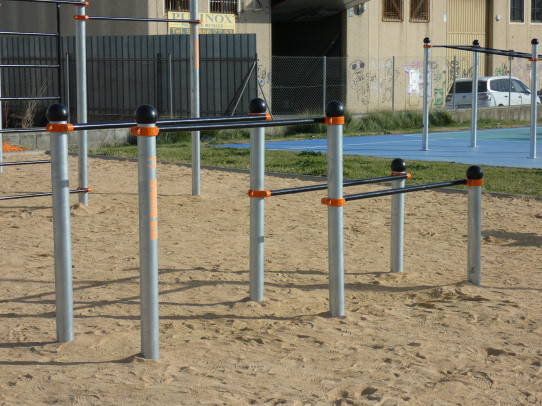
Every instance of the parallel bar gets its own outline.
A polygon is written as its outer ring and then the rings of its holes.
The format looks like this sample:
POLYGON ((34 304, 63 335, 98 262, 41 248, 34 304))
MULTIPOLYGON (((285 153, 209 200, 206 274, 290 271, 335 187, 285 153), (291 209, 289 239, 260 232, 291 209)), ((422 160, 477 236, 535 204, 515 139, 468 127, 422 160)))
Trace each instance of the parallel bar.
POLYGON ((77 5, 81 5, 79 6, 85 5, 85 1, 83 0, 78 1, 74 0, 11 0, 14 1, 30 2, 39 3, 51 3, 58 4, 77 5))
MULTIPOLYGON (((387 176, 374 178, 370 178, 358 180, 346 181, 343 182, 343 187, 359 185, 371 184, 376 183, 387 181, 401 180, 408 179, 408 174, 401 175, 387 176)), ((316 185, 301 187, 280 189, 276 190, 271 190, 271 196, 275 196, 314 191, 327 189, 328 184, 320 184, 316 185)))
MULTIPOLYGON (((28 198, 39 197, 48 196, 52 196, 53 192, 46 192, 42 193, 38 193, 21 195, 6 196, 0 197, 0 200, 11 200, 28 198)), ((86 193, 91 190, 89 189, 78 189, 74 190, 69 190, 70 195, 71 194, 76 193, 86 193)))
MULTIPOLYGON (((0 101, 16 101, 35 100, 58 100, 61 98, 58 96, 52 96, 48 97, 0 97, 0 101)), ((37 128, 39 129, 27 129, 26 128, 27 132, 41 131, 46 132, 46 129, 42 128, 37 128)), ((4 131, 7 132, 13 132, 11 131, 4 131)))
POLYGON ((369 192, 344 196, 345 201, 358 200, 385 196, 404 193, 433 189, 452 186, 462 185, 466 184, 466 179, 458 179, 460 180, 455 180, 430 184, 411 186, 403 188, 398 188, 387 190, 369 192))
POLYGON ((37 36, 52 37, 56 37, 59 35, 56 33, 50 33, 30 32, 24 32, 4 31, 0 31, 0 35, 4 35, 23 36, 37 36))
MULTIPOLYGON (((502 50, 490 48, 476 48, 476 52, 498 55, 515 57, 520 58, 527 59, 531 58, 531 54, 512 51, 502 50)), ((475 46, 462 46, 440 45, 434 45, 433 48, 445 48, 454 49, 473 52, 475 51, 475 46)))
POLYGON ((78 17, 84 17, 85 20, 111 20, 120 21, 143 22, 157 22, 180 23, 187 23, 196 24, 200 23, 200 20, 194 19, 180 20, 172 19, 150 18, 142 18, 120 17, 115 17, 93 16, 75 16, 78 17))
POLYGON ((0 68, 59 68, 59 64, 50 65, 52 64, 0 64, 0 68))
POLYGON ((266 121, 258 123, 243 122, 239 123, 225 124, 192 125, 169 126, 160 127, 160 132, 192 131, 200 131, 222 129, 238 129, 245 128, 268 127, 280 126, 295 125, 314 123, 323 123, 323 118, 318 119, 299 119, 266 121))
POLYGON ((51 163, 51 160, 37 160, 33 161, 29 161, 11 162, 4 162, 0 163, 0 167, 5 166, 16 166, 21 165, 40 164, 51 163))

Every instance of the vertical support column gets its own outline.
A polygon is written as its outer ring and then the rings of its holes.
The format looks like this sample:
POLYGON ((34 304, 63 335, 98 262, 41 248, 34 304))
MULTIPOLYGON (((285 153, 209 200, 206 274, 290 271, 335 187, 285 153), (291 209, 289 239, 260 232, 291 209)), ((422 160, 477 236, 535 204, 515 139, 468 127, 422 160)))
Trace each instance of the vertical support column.
POLYGON ((50 123, 46 128, 51 134, 50 144, 51 148, 52 201, 53 207, 54 257, 55 269, 55 286, 57 342, 71 342, 74 338, 73 315, 72 257, 71 246, 71 228, 69 186, 68 148, 68 137, 67 133, 72 127, 67 123, 68 109, 63 104, 54 104, 49 107, 46 115, 50 123))
POLYGON ((429 151, 428 144, 429 120, 429 69, 430 49, 432 46, 430 43, 430 39, 426 37, 424 40, 424 53, 423 90, 423 123, 422 146, 422 151, 429 151))
POLYGON ((325 114, 326 105, 326 101, 327 95, 326 97, 327 79, 327 60, 326 56, 323 56, 323 92, 322 96, 323 106, 323 113, 325 114))
MULTIPOLYGON (((471 131, 470 146, 474 148, 477 147, 477 121, 478 99, 478 77, 479 55, 478 51, 473 51, 473 68, 472 91, 472 95, 471 106, 472 110, 471 121, 471 131)), ((473 43, 473 47, 479 47, 479 41, 474 39, 473 43)))
MULTIPOLYGON (((76 27, 76 80, 77 102, 77 120, 79 124, 87 123, 88 118, 87 113, 88 109, 87 104, 87 72, 86 68, 87 64, 86 51, 86 21, 83 19, 75 21, 76 27)), ((81 188, 88 188, 88 134, 87 130, 79 131, 78 144, 78 186, 81 188)), ((79 202, 88 206, 88 192, 83 193, 79 193, 79 202)), ((85 15, 85 6, 77 7, 77 15, 85 15)))
POLYGON ((529 158, 533 159, 537 157, 536 144, 537 138, 536 140, 537 110, 537 106, 538 98, 537 91, 538 87, 537 83, 538 81, 537 74, 538 76, 537 67, 539 58, 538 57, 538 39, 532 39, 532 58, 529 60, 532 62, 531 75, 531 128, 530 151, 529 158))
POLYGON ((172 58, 172 54, 168 52, 168 99, 170 118, 173 118, 173 75, 172 58))
MULTIPOLYGON (((261 302, 264 297, 264 198, 271 194, 264 190, 265 156, 265 132, 264 128, 254 128, 250 130, 250 185, 249 196, 251 197, 250 204, 250 273, 249 299, 256 302, 261 302)), ((267 106, 264 100, 257 98, 252 100, 249 105, 249 114, 265 114, 267 106)))
MULTIPOLYGON (((396 273, 403 272, 403 260, 404 238, 404 194, 397 194, 391 196, 391 243, 390 268, 390 272, 396 273)), ((391 162, 391 176, 406 174, 406 163, 403 159, 397 158, 391 162)), ((405 188, 405 179, 392 180, 392 188, 405 188)))
MULTIPOLYGON (((3 77, 2 73, 2 69, 0 66, 0 130, 4 129, 3 128, 3 117, 2 102, 1 97, 2 99, 2 79, 3 77)), ((0 163, 4 162, 3 161, 3 135, 4 134, 0 133, 0 163)), ((2 62, 2 48, 0 45, 0 65, 2 62)), ((1 165, 0 167, 0 173, 4 172, 3 171, 3 167, 1 165)))
MULTIPOLYGON (((190 37, 190 55, 192 68, 191 73, 191 115, 194 119, 200 117, 200 95, 199 72, 199 25, 191 22, 190 37)), ((200 131, 191 131, 191 138, 192 166, 192 195, 200 195, 201 191, 200 181, 201 177, 201 170, 200 131)), ((199 18, 198 5, 198 0, 190 0, 190 20, 196 20, 199 18)))
POLYGON ((482 227, 481 223, 483 172, 479 166, 470 166, 467 171, 468 199, 468 261, 467 266, 468 270, 467 279, 469 282, 479 286, 481 285, 481 235, 482 227))
POLYGON ((141 314, 141 353, 144 358, 159 359, 159 309, 158 276, 158 196, 156 148, 156 138, 158 131, 156 124, 158 114, 155 108, 149 105, 141 105, 135 112, 137 127, 132 127, 131 133, 137 136, 138 152, 138 179, 139 201, 139 229, 140 251, 140 292, 141 314))
POLYGON ((332 317, 341 317, 345 315, 344 304, 344 262, 343 207, 345 203, 343 196, 343 144, 344 106, 340 101, 332 101, 327 105, 326 110, 325 124, 327 125, 328 147, 327 163, 328 167, 328 197, 323 199, 322 203, 328 205, 328 257, 329 279, 329 292, 330 312, 332 317))

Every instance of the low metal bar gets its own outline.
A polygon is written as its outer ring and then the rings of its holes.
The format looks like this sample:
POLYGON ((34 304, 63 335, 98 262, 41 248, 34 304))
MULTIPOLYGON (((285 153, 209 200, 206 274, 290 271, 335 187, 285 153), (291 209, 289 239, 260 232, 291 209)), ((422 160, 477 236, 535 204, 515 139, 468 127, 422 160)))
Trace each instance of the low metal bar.
MULTIPOLYGON (((43 193, 37 193, 21 195, 5 196, 0 197, 0 200, 11 200, 28 198, 39 197, 47 196, 51 196, 54 194, 51 192, 45 192, 43 193)), ((90 189, 77 189, 75 190, 69 190, 70 195, 71 194, 76 193, 86 193, 90 191, 90 189)))
POLYGON ((51 163, 51 161, 49 160, 37 160, 35 161, 30 161, 10 162, 4 162, 0 163, 0 167, 7 166, 29 165, 32 164, 40 164, 51 163))
POLYGON ((411 186, 403 188, 398 188, 386 190, 369 192, 358 194, 348 195, 344 196, 345 201, 357 200, 380 197, 397 194, 426 190, 452 186, 463 185, 467 183, 466 179, 455 180, 449 181, 430 184, 420 185, 411 186))
POLYGON ((199 24, 202 22, 199 20, 190 19, 182 20, 171 19, 153 18, 143 18, 121 17, 116 17, 94 16, 82 16, 81 15, 73 17, 77 20, 112 20, 116 21, 147 22, 157 22, 180 23, 184 23, 199 24))
POLYGON ((51 37, 55 37, 59 35, 56 33, 50 33, 30 32, 26 32, 6 31, 0 31, 0 35, 4 35, 23 36, 38 36, 51 37))
POLYGON ((323 123, 323 117, 318 119, 301 119, 281 120, 265 121, 257 123, 247 122, 218 124, 196 125, 188 125, 170 126, 160 127, 161 132, 191 131, 201 131, 223 129, 240 129, 245 128, 268 127, 296 125, 315 123, 323 123))
MULTIPOLYGON (((58 96, 51 96, 47 97, 40 96, 42 97, 0 97, 0 101, 19 101, 38 100, 58 100, 61 98, 58 96)), ((46 131, 45 129, 41 128, 38 130, 46 131)))
POLYGON ((79 1, 73 0, 16 0, 19 1, 29 2, 38 3, 51 3, 58 4, 77 5, 81 5, 79 6, 85 5, 85 1, 83 0, 77 0, 79 1))
MULTIPOLYGON (((388 181, 401 180, 408 179, 408 174, 400 175, 386 176, 382 177, 362 179, 358 180, 346 181, 343 182, 343 187, 370 184, 388 181)), ((326 190, 329 184, 320 184, 318 185, 314 185, 301 187, 280 189, 276 190, 270 190, 271 196, 276 196, 283 195, 306 192, 321 190, 326 190)))
POLYGON ((0 64, 0 68, 58 68, 61 67, 57 64, 51 65, 53 64, 0 64))

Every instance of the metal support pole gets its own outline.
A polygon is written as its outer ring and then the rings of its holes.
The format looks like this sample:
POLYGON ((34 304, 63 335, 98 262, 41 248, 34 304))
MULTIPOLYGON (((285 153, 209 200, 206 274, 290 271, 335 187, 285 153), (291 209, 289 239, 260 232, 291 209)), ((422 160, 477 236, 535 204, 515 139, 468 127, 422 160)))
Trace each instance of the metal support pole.
MULTIPOLYGON (((199 74, 199 29, 198 24, 191 24, 190 35, 191 67, 192 65, 191 76, 191 114, 192 118, 196 118, 200 117, 200 97, 199 74)), ((191 131, 191 138, 192 166, 192 195, 200 195, 201 191, 200 181, 201 175, 200 131, 191 131)), ((198 20, 198 0, 190 0, 190 16, 191 20, 198 20)))
POLYGON ((141 353, 144 358, 159 359, 159 312, 158 279, 158 189, 156 170, 157 166, 156 153, 156 136, 158 132, 156 125, 158 114, 155 108, 149 105, 141 105, 135 112, 137 127, 131 129, 132 134, 137 136, 138 152, 138 175, 139 209, 140 273, 141 332, 141 353))
MULTIPOLYGON (((249 195, 251 195, 250 206, 250 276, 249 297, 251 301, 260 302, 264 299, 264 187, 265 159, 265 130, 262 126, 261 128, 254 128, 250 130, 250 190, 249 195)), ((267 107, 266 102, 258 98, 251 100, 249 107, 250 114, 262 114, 266 112, 267 107)))
POLYGON ((323 112, 325 116, 326 103, 326 99, 327 75, 327 60, 326 56, 323 56, 323 104, 323 112))
POLYGON ((344 304, 344 269, 343 212, 344 201, 343 194, 343 142, 344 108, 343 104, 337 101, 332 101, 327 105, 326 110, 325 124, 327 125, 328 147, 327 163, 328 167, 328 198, 321 201, 328 206, 328 257, 329 279, 329 292, 330 312, 332 317, 341 317, 345 315, 344 304))
POLYGON ((456 88, 457 70, 457 58, 454 54, 453 65, 453 109, 455 109, 455 104, 456 88))
MULTIPOLYGON (((57 37, 57 63, 58 67, 57 71, 58 91, 59 98, 60 104, 64 102, 63 98, 62 79, 62 45, 61 34, 60 11, 60 4, 56 3, 56 15, 57 37)), ((67 107, 69 108, 69 104, 67 107)))
POLYGON ((537 91, 538 87, 537 82, 538 82, 537 77, 538 73, 537 69, 538 61, 538 39, 532 39, 532 56, 531 60, 532 64, 531 77, 531 130, 530 149, 530 153, 529 158, 533 159, 537 157, 536 145, 537 139, 536 129, 537 121, 537 104, 538 98, 537 91))
MULTIPOLYGON (((478 76, 479 54, 476 50, 473 53, 473 68, 472 91, 472 96, 471 105, 472 111, 471 126, 471 130, 470 147, 477 147, 477 121, 478 99, 478 76)), ((474 47, 479 47, 479 41, 474 39, 473 44, 474 47)))
POLYGON ((172 55, 170 52, 168 55, 168 94, 169 110, 170 118, 173 118, 173 74, 172 59, 172 55))
POLYGON ((55 286, 57 342, 70 342, 74 339, 73 316, 72 256, 71 247, 71 230, 69 185, 68 150, 67 120, 68 116, 68 109, 63 104, 54 104, 47 110, 47 117, 50 124, 61 124, 60 128, 56 127, 48 128, 51 133, 50 143, 51 147, 52 202, 53 206, 54 259, 55 269, 55 286))
MULTIPOLYGON (((396 273, 403 272, 403 260, 404 238, 404 194, 392 195, 391 204, 391 246, 390 267, 390 271, 396 273)), ((397 158, 392 161, 391 165, 392 175, 406 174, 406 163, 404 160, 397 158)), ((399 179, 391 181, 393 189, 405 187, 405 179, 399 179)))
MULTIPOLYGON (((78 20, 75 22, 76 26, 76 80, 77 102, 77 122, 80 124, 87 123, 87 113, 88 109, 87 104, 87 72, 86 43, 86 22, 83 20, 78 20)), ((82 188, 88 188, 88 134, 87 130, 78 131, 78 186, 82 188)), ((88 206, 88 193, 81 193, 79 196, 79 202, 88 206)), ((81 15, 85 15, 85 6, 77 7, 77 12, 81 15)))
POLYGON ((467 267, 468 271, 467 276, 468 281, 478 286, 481 286, 481 242, 482 244, 481 233, 482 229, 481 222, 483 172, 481 168, 477 166, 470 166, 467 171, 468 199, 468 260, 467 267))
POLYGON ((68 118, 68 122, 71 122, 71 116, 70 111, 71 113, 70 92, 70 74, 69 69, 70 71, 69 58, 69 53, 65 53, 65 83, 66 105, 68 108, 69 115, 68 118))
POLYGON ((429 68, 430 48, 432 47, 430 43, 430 39, 426 37, 424 40, 424 53, 423 90, 423 125, 422 148, 423 151, 429 151, 428 144, 429 118, 429 68))

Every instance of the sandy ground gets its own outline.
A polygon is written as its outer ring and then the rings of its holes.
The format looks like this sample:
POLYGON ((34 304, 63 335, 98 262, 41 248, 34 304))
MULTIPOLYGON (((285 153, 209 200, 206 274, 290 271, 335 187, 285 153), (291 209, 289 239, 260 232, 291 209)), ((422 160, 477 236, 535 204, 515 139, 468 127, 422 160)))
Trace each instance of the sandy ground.
MULTIPOLYGON (((133 161, 89 159, 90 206, 80 206, 72 195, 72 231, 75 341, 68 343, 56 343, 53 244, 51 198, 0 201, 0 405, 198 405, 515 405, 542 404, 542 201, 530 198, 483 195, 483 271, 481 288, 466 282, 466 194, 430 191, 406 195, 405 260, 403 274, 389 274, 389 198, 346 203, 344 214, 346 318, 329 318, 327 259, 327 208, 319 203, 324 191, 266 199, 266 283, 263 303, 248 302, 249 207, 248 174, 202 169, 202 197, 191 196, 191 176, 188 167, 159 163, 160 360, 147 360, 140 357, 137 164, 133 161)), ((0 176, 0 196, 50 190, 50 165, 7 167, 0 176)), ((268 176, 265 183, 269 189, 309 184, 308 180, 268 176)), ((46 155, 5 155, 5 161, 47 159, 46 155)), ((72 189, 76 187, 77 158, 70 157, 72 189)), ((352 193, 368 189, 350 188, 352 193)))

